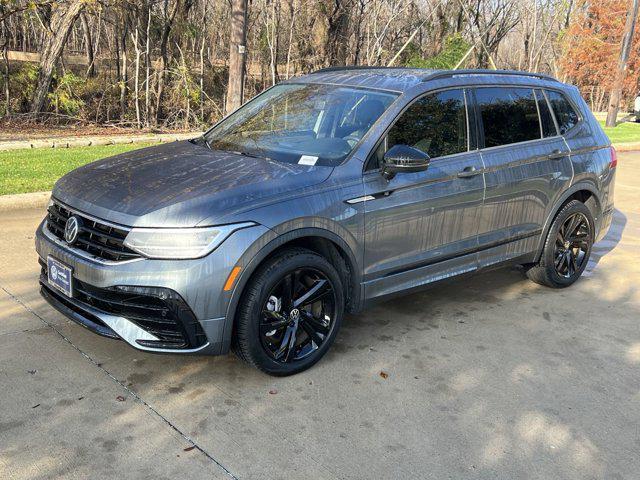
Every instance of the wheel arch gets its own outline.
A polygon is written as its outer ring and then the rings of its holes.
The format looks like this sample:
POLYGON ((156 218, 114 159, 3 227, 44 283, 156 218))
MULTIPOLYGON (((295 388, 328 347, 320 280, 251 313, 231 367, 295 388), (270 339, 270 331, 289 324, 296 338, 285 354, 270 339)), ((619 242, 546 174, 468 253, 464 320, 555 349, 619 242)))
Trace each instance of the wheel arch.
POLYGON ((346 282, 346 306, 345 311, 356 312, 362 308, 361 275, 359 266, 354 253, 345 240, 331 231, 315 227, 309 227, 296 229, 275 237, 255 252, 250 249, 243 255, 238 263, 243 266, 241 273, 237 280, 227 307, 226 318, 223 335, 223 353, 229 350, 235 326, 235 318, 239 302, 250 279, 262 264, 279 252, 292 247, 301 247, 306 248, 322 255, 332 263, 346 282))
POLYGON ((573 185, 563 192, 558 198, 545 221, 536 251, 534 262, 539 262, 549 230, 553 221, 561 209, 571 200, 578 200, 585 204, 589 209, 594 217, 596 230, 601 219, 602 205, 599 191, 594 183, 583 181, 573 185))

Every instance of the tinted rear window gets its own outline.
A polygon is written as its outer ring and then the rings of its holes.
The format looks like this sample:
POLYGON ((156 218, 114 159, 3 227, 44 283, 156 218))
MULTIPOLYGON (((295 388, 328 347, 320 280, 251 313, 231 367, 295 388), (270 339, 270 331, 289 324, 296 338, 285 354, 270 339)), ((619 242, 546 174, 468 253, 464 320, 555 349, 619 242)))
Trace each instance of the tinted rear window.
POLYGON ((546 92, 557 120, 561 135, 565 133, 578 123, 579 117, 577 113, 564 95, 556 91, 548 90, 546 92))
POLYGON ((496 87, 476 89, 476 95, 484 128, 485 147, 491 147, 527 141, 541 138, 539 117, 533 90, 528 88, 496 87))

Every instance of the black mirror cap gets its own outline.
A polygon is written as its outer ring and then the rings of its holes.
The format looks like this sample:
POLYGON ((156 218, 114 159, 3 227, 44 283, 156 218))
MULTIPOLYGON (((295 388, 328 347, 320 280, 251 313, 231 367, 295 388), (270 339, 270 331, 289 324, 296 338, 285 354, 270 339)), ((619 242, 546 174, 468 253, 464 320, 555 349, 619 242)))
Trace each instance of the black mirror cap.
POLYGON ((385 154, 383 158, 383 164, 382 173, 385 178, 390 179, 397 173, 404 172, 417 172, 426 170, 428 168, 430 161, 429 155, 421 150, 407 145, 398 144, 391 147, 385 154))

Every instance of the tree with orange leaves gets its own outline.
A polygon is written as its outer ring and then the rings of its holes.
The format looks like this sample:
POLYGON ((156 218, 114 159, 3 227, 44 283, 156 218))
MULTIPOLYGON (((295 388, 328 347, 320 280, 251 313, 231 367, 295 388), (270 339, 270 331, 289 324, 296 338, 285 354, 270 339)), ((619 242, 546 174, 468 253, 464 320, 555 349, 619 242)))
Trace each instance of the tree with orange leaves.
MULTIPOLYGON (((561 71, 566 78, 577 85, 585 95, 593 86, 597 86, 604 92, 610 92, 613 86, 629 3, 629 0, 583 0, 577 6, 565 35, 565 52, 560 63, 561 71)), ((636 30, 627 66, 627 72, 623 87, 623 98, 628 102, 637 94, 640 87, 639 79, 640 67, 640 31, 636 30)))

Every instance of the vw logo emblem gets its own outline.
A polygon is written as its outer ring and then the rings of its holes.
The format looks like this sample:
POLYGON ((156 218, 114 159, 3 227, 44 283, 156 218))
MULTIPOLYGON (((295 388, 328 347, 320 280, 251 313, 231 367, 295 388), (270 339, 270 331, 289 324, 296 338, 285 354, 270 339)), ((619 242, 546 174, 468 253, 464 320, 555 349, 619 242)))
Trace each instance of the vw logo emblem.
POLYGON ((53 265, 50 272, 52 280, 57 280, 58 274, 58 270, 56 266, 54 265, 53 265))
POLYGON ((295 308, 290 312, 290 316, 291 320, 295 321, 299 319, 300 315, 300 311, 296 308, 295 308))
POLYGON ((64 237, 68 244, 73 244, 77 240, 80 229, 80 220, 77 216, 72 216, 67 219, 65 226, 64 237))

